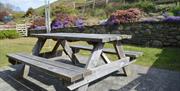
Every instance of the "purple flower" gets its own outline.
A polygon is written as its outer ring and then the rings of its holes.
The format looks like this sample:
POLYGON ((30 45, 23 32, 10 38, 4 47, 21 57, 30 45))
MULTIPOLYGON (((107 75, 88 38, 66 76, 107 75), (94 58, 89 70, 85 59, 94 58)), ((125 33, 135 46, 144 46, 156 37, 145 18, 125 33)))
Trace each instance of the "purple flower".
POLYGON ((170 16, 164 19, 163 18, 163 22, 180 22, 180 16, 170 16))
POLYGON ((75 25, 79 28, 83 28, 84 24, 83 20, 78 18, 75 22, 75 25))
POLYGON ((112 16, 107 20, 106 25, 113 25, 118 24, 118 21, 117 17, 113 16, 112 16))
POLYGON ((62 21, 58 20, 56 20, 56 21, 52 23, 52 29, 64 28, 63 23, 62 21))
POLYGON ((68 27, 69 21, 67 20, 66 19, 63 23, 64 27, 68 27))

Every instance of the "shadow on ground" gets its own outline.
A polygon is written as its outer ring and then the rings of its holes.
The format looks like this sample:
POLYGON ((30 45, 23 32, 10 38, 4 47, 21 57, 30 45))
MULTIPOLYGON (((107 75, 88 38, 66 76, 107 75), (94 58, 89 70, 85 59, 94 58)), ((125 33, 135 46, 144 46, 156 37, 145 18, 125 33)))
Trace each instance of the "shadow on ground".
POLYGON ((178 56, 179 50, 171 48, 164 48, 162 52, 160 54, 156 55, 158 58, 153 64, 151 67, 143 71, 146 71, 144 72, 140 72, 144 70, 140 69, 135 69, 134 72, 137 72, 138 76, 138 77, 134 79, 125 85, 117 89, 112 89, 108 91, 180 91, 180 76, 179 72, 172 71, 172 70, 176 69, 177 71, 180 67, 180 65, 178 65, 176 64, 180 64, 180 58, 178 56), (171 71, 160 69, 157 69, 153 67, 166 68, 171 69, 171 71), (173 65, 174 63, 175 65, 173 65))

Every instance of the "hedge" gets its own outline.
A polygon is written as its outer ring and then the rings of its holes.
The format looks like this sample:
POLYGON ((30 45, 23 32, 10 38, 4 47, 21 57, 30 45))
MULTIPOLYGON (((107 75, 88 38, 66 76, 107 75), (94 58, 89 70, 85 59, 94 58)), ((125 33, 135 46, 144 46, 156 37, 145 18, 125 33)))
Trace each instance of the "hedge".
POLYGON ((12 39, 20 37, 20 34, 15 31, 17 30, 2 30, 4 31, 0 31, 0 39, 6 39, 4 38, 12 39))

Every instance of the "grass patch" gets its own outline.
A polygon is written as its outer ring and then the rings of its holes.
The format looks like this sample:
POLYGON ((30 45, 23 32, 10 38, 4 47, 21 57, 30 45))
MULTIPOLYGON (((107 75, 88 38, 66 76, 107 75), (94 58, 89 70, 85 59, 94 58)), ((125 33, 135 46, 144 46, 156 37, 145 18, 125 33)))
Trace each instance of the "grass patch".
POLYGON ((0 39, 6 39, 4 38, 12 39, 19 38, 20 37, 19 33, 16 32, 16 30, 3 30, 5 31, 0 31, 0 39))
MULTIPOLYGON (((126 50, 141 51, 145 54, 137 59, 136 63, 137 64, 149 67, 153 67, 166 69, 180 71, 180 48, 153 48, 145 47, 130 45, 124 45, 124 49, 126 50)), ((0 40, 0 66, 2 66, 9 65, 9 64, 7 60, 6 54, 8 53, 19 52, 26 52, 31 53, 31 51, 37 39, 35 38, 20 38, 16 39, 8 39, 0 40)), ((46 47, 42 50, 44 51, 51 50, 53 46, 47 46, 50 44, 55 44, 55 42, 50 42, 45 45, 46 47)), ((90 52, 82 51, 81 50, 81 54, 86 56, 90 54, 90 52)), ((113 60, 117 58, 115 55, 108 55, 109 58, 113 60)), ((86 43, 82 42, 75 42, 71 44, 76 44, 87 45, 86 43)), ((112 48, 112 45, 108 44, 104 46, 107 48, 112 48)))

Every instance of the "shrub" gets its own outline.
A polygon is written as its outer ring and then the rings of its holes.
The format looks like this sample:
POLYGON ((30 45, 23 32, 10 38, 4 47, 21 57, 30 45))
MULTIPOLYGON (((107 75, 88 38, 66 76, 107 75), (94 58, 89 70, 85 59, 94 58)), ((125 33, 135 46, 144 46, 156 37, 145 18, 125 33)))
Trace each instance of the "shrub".
POLYGON ((32 20, 32 26, 31 24, 30 29, 34 29, 38 27, 44 27, 45 25, 45 18, 43 17, 36 17, 36 18, 32 20))
POLYGON ((92 13, 93 16, 98 17, 101 19, 105 19, 106 17, 106 13, 104 9, 95 9, 92 13))
POLYGON ((56 14, 56 16, 54 20, 52 21, 51 25, 52 29, 55 29, 67 27, 74 26, 74 23, 77 17, 70 15, 61 13, 57 13, 59 14, 56 14))
POLYGON ((45 18, 43 17, 36 17, 33 21, 33 25, 36 26, 45 26, 45 18))
POLYGON ((139 9, 135 8, 130 8, 132 9, 124 10, 117 10, 116 12, 112 13, 110 17, 107 22, 108 25, 118 24, 123 23, 133 22, 137 21, 140 17, 141 15, 141 11, 139 9))
POLYGON ((178 6, 171 9, 171 10, 175 16, 180 16, 180 6, 178 6))
POLYGON ((121 7, 117 7, 117 9, 121 9, 122 10, 123 9, 136 8, 142 9, 144 12, 152 12, 156 11, 156 5, 151 1, 141 1, 137 2, 128 4, 123 4, 119 6, 121 7))
POLYGON ((2 39, 6 38, 3 31, 0 31, 0 39, 2 39))
POLYGON ((3 30, 5 31, 0 31, 0 39, 4 39, 7 38, 12 39, 20 37, 19 33, 16 32, 16 30, 3 30))
POLYGON ((77 9, 76 11, 74 8, 66 6, 67 5, 60 5, 58 6, 54 6, 56 7, 52 9, 52 14, 54 15, 58 13, 64 13, 69 14, 73 14, 73 15, 77 13, 77 9))
POLYGON ((156 6, 155 8, 156 5, 151 1, 141 1, 137 3, 136 2, 135 7, 138 8, 143 9, 143 11, 148 12, 152 12, 156 11, 156 6))

